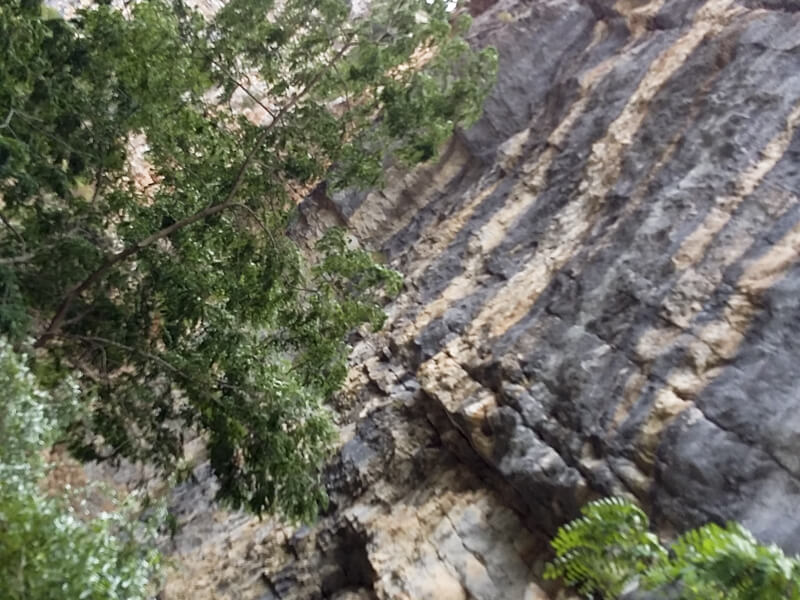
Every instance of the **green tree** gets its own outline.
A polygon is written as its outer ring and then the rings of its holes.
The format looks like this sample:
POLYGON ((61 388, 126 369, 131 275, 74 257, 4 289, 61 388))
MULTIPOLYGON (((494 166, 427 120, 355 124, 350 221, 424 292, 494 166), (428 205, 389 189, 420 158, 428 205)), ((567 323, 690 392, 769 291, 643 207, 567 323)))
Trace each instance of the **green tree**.
POLYGON ((399 291, 400 278, 334 231, 325 236, 310 264, 285 232, 294 212, 293 197, 325 180, 331 187, 376 186, 387 163, 410 165, 432 158, 453 129, 473 122, 494 79, 497 58, 492 50, 473 51, 462 38, 469 22, 452 18, 443 0, 375 0, 364 17, 351 17, 346 0, 231 0, 211 19, 203 19, 181 0, 142 0, 119 12, 103 2, 68 22, 43 13, 38 0, 8 0, 0 4, 0 262, 0 331, 18 342, 32 335, 39 357, 60 368, 81 370, 96 396, 88 416, 70 428, 74 450, 87 459, 124 457, 152 462, 169 473, 180 461, 184 431, 204 434, 222 497, 236 505, 308 519, 325 502, 318 471, 335 433, 325 400, 346 377, 347 333, 365 323, 380 327, 384 298, 399 291), (134 181, 129 167, 133 135, 145 138, 151 181, 134 181), (232 103, 245 96, 264 120, 248 120, 232 103))
POLYGON ((649 529, 649 521, 645 513, 630 501, 620 498, 606 498, 587 504, 582 510, 583 516, 560 528, 552 542, 557 557, 546 567, 545 578, 553 579, 562 578, 587 598, 597 593, 606 598, 618 598, 626 589, 637 586, 649 590, 664 589, 669 586, 674 587, 680 600, 795 600, 800 598, 800 559, 787 557, 776 545, 762 545, 738 523, 729 523, 724 527, 712 523, 684 533, 667 549, 649 529))
POLYGON ((58 437, 60 419, 76 406, 77 386, 67 381, 52 392, 39 387, 20 356, 15 355, 8 343, 0 337, 0 440, 0 531, 0 585, 7 600, 42 600, 54 598, 84 598, 88 600, 144 600, 152 595, 151 583, 159 568, 159 558, 152 545, 155 529, 135 520, 120 505, 114 510, 94 513, 86 508, 85 490, 74 490, 69 498, 48 496, 43 491, 49 465, 44 459, 44 453, 58 437))

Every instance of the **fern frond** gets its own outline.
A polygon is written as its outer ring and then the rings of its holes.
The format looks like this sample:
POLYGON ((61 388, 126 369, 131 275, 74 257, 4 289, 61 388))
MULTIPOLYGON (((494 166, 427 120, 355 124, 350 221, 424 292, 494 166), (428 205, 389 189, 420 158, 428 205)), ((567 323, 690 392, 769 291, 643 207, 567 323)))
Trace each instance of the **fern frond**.
POLYGON ((667 553, 654 534, 649 531, 649 518, 637 505, 623 498, 610 497, 587 504, 581 511, 583 516, 560 528, 551 544, 557 556, 546 568, 545 577, 549 579, 563 578, 569 585, 577 586, 579 593, 588 597, 596 592, 608 597, 617 597, 631 580, 642 574, 655 563, 666 559, 667 553))
POLYGON ((652 589, 673 581, 681 581, 684 587, 683 597, 687 600, 706 600, 710 598, 724 598, 728 600, 780 600, 800 598, 800 564, 796 558, 789 558, 775 545, 760 545, 752 534, 737 523, 728 523, 724 528, 713 523, 687 532, 672 545, 672 560, 650 571, 645 578, 645 584, 652 589))
POLYGON ((729 523, 724 527, 711 524, 686 532, 676 540, 669 552, 649 530, 649 518, 639 507, 624 498, 606 498, 586 505, 582 510, 582 516, 559 529, 551 544, 557 556, 545 567, 545 579, 562 579, 587 598, 599 594, 608 599, 617 598, 630 583, 652 590, 674 585, 678 586, 681 600, 800 600, 800 559, 787 557, 776 545, 762 545, 741 524, 729 523))

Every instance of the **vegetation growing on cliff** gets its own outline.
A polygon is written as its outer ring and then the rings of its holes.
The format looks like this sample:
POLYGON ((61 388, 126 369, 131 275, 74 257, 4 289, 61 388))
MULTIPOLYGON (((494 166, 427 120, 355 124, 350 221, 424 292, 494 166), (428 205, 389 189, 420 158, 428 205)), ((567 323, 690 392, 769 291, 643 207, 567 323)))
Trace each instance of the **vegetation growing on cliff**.
POLYGON ((46 482, 53 464, 44 458, 66 417, 74 417, 81 409, 77 401, 78 389, 74 381, 64 380, 53 390, 42 389, 26 366, 23 357, 17 356, 5 340, 0 339, 0 487, 0 584, 5 600, 20 600, 60 598, 95 600, 144 599, 152 596, 151 581, 159 566, 158 554, 148 542, 155 532, 142 521, 129 519, 121 506, 108 506, 113 497, 104 494, 104 510, 92 509, 86 489, 71 489, 66 496, 48 494, 46 482))
POLYGON ((84 459, 124 457, 156 464, 166 473, 180 463, 186 431, 203 434, 222 497, 234 505, 309 519, 325 501, 318 472, 334 433, 324 401, 344 381, 348 332, 363 324, 381 326, 383 299, 399 290, 399 276, 349 244, 341 232, 332 231, 319 243, 317 258, 309 265, 286 233, 296 199, 324 178, 334 187, 379 185, 386 160, 411 164, 432 158, 454 128, 474 121, 495 74, 496 58, 492 51, 474 52, 461 38, 469 22, 452 19, 446 1, 373 1, 368 17, 352 18, 345 0, 231 0, 210 20, 203 19, 181 0, 142 0, 119 11, 103 2, 68 22, 43 12, 37 0, 9 0, 0 6, 0 322, 0 332, 22 348, 33 338, 37 362, 56 373, 82 372, 87 411, 67 429, 72 448, 84 459), (147 140, 144 160, 135 156, 131 139, 147 140), (253 108, 251 119, 233 106, 244 97, 253 108))
POLYGON ((557 556, 546 568, 545 577, 552 579, 562 578, 589 599, 597 593, 608 599, 619 598, 627 589, 638 587, 649 590, 672 589, 668 597, 683 600, 782 600, 800 598, 800 559, 787 557, 776 545, 760 545, 749 532, 737 523, 728 523, 725 527, 710 524, 686 532, 668 547, 663 545, 655 534, 649 531, 649 521, 645 512, 631 502, 621 498, 608 498, 590 503, 582 509, 583 516, 560 528, 552 543, 557 556))

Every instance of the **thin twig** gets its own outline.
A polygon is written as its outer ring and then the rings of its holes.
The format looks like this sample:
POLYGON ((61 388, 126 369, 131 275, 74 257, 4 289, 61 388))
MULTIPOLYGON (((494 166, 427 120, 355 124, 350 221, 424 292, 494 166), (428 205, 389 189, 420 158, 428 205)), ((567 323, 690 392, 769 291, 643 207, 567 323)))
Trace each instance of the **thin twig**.
POLYGON ((238 208, 243 210, 249 213, 252 218, 256 223, 264 232, 270 240, 272 244, 273 248, 277 248, 277 243, 272 233, 258 216, 253 209, 242 203, 235 203, 231 204, 232 208, 238 208))
POLYGON ((25 246, 25 241, 21 234, 17 231, 6 217, 0 212, 0 221, 11 231, 22 245, 24 249, 25 246))
POLYGON ((104 174, 104 168, 100 165, 97 169, 95 177, 95 184, 90 203, 94 205, 99 196, 102 186, 102 182, 104 174))
MULTIPOLYGON (((218 61, 212 61, 228 79, 232 82, 263 109, 268 113, 273 120, 276 118, 276 114, 268 107, 247 87, 243 84, 231 73, 222 65, 218 61)), ((233 111, 232 106, 231 109, 233 111)))
POLYGON ((13 257, 5 258, 0 258, 0 264, 17 264, 24 263, 28 262, 33 259, 36 255, 35 253, 28 253, 22 255, 13 257))
POLYGON ((98 157, 86 151, 76 149, 64 140, 50 132, 33 125, 33 121, 37 121, 42 122, 42 120, 16 110, 16 114, 20 116, 31 128, 61 145, 72 153, 96 160, 98 157))
POLYGON ((98 336, 89 336, 74 334, 61 334, 57 337, 96 343, 115 347, 141 356, 159 364, 163 367, 172 372, 183 376, 188 379, 189 377, 167 361, 156 355, 125 344, 120 343, 110 339, 98 336))
POLYGON ((95 306, 90 306, 86 310, 75 316, 65 320, 63 323, 63 325, 67 326, 76 324, 82 320, 92 312, 95 310, 95 306))
POLYGON ((15 113, 15 109, 11 108, 8 114, 2 124, 0 124, 0 129, 3 129, 8 127, 12 118, 15 113))
MULTIPOLYGON (((64 339, 71 339, 115 347, 140 356, 155 363, 160 365, 164 368, 187 381, 193 381, 196 379, 157 355, 101 336, 89 336, 74 334, 58 334, 56 337, 64 339)), ((219 378, 214 381, 221 387, 246 393, 243 389, 230 384, 219 378)))

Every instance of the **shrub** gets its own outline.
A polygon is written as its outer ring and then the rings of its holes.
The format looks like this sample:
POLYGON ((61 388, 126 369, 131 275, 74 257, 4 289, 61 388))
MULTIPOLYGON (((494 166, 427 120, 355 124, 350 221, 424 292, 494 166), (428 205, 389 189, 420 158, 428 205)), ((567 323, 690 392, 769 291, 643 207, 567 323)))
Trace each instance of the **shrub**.
POLYGON ((150 585, 158 571, 159 557, 153 545, 154 527, 131 518, 131 504, 127 508, 116 502, 114 510, 93 514, 84 490, 73 490, 69 496, 54 497, 44 490, 44 481, 50 466, 43 456, 59 432, 59 415, 67 404, 75 406, 75 386, 64 386, 52 392, 42 390, 23 361, 4 340, 0 339, 0 479, 0 587, 6 600, 50 600, 55 598, 90 600, 134 600, 150 598, 150 585), (57 402, 60 410, 53 410, 57 402))
POLYGON ((649 521, 645 513, 630 501, 620 498, 606 498, 588 504, 582 510, 583 516, 560 528, 552 542, 557 557, 545 568, 545 579, 561 578, 587 598, 599 594, 606 598, 618 598, 625 590, 640 587, 652 591, 675 585, 681 600, 779 600, 800 598, 800 559, 787 557, 776 545, 762 545, 747 530, 737 523, 729 523, 725 526, 710 524, 685 532, 667 549, 649 529, 649 521))

